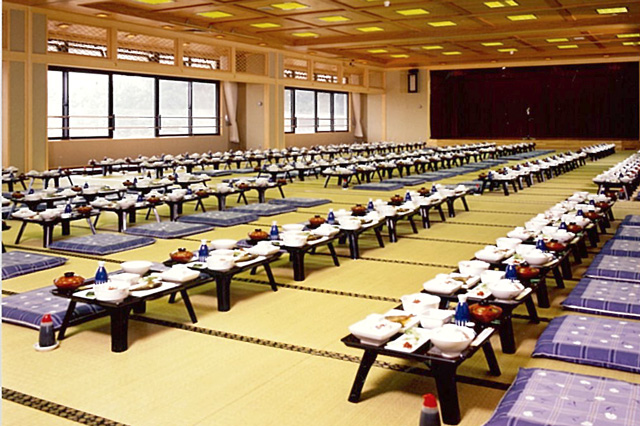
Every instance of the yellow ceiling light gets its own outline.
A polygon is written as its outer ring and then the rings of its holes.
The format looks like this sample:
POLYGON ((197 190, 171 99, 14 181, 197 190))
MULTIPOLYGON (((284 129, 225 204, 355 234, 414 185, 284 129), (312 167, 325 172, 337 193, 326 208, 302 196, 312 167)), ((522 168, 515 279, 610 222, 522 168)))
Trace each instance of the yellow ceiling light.
POLYGON ((102 18, 105 18, 109 16, 107 13, 98 13, 97 12, 96 17, 102 18))
POLYGON ((261 29, 265 29, 278 28, 282 26, 279 24, 269 22, 265 22, 263 23, 259 23, 249 24, 253 27, 261 29))
POLYGON ((292 33, 293 36, 298 37, 304 38, 319 37, 319 34, 312 32, 299 32, 295 33, 292 33))
POLYGON ((504 44, 501 42, 482 42, 484 43, 480 43, 484 46, 489 47, 501 46, 504 44))
POLYGON ((620 14, 629 12, 627 7, 614 7, 612 8, 602 8, 596 9, 597 13, 602 15, 607 14, 620 14))
POLYGON ((524 14, 522 15, 508 15, 507 18, 512 21, 517 21, 536 20, 537 16, 533 14, 524 14))
POLYGON ((431 45, 427 46, 422 46, 420 47, 424 50, 439 50, 443 49, 443 46, 437 45, 431 45))
POLYGON ((174 26, 170 25, 163 25, 162 28, 166 30, 170 30, 174 28, 174 26))
POLYGON ((640 42, 636 41, 628 41, 621 43, 625 46, 640 46, 640 42))
POLYGON ((458 25, 454 22, 452 21, 439 21, 435 22, 430 22, 427 24, 433 27, 443 27, 454 26, 458 25))
POLYGON ((169 3, 173 2, 173 0, 134 0, 134 1, 147 4, 154 5, 169 3))
POLYGON ((503 48, 501 49, 497 49, 498 52, 505 53, 517 52, 519 50, 516 48, 503 48))
POLYGON ((407 54, 391 54, 393 55, 389 55, 393 58, 409 58, 409 55, 407 54))
POLYGON ((130 39, 132 39, 136 37, 136 35, 131 33, 128 34, 127 35, 126 33, 125 38, 130 39))
POLYGON ((640 37, 640 33, 631 33, 629 34, 619 34, 618 33, 617 38, 636 38, 640 37))
POLYGON ((413 9, 408 9, 396 10, 395 13, 405 16, 415 16, 426 15, 430 13, 430 12, 422 8, 417 8, 413 9))
POLYGON ((456 55, 460 55, 463 53, 459 51, 445 51, 447 52, 442 52, 442 55, 452 56, 456 55))
POLYGON ((576 44, 573 44, 569 45, 558 45, 557 48, 560 49, 573 49, 578 48, 578 45, 576 44))
POLYGON ((197 15, 212 19, 217 19, 229 17, 234 16, 230 13, 229 13, 221 11, 211 11, 209 12, 203 12, 197 13, 197 15))
POLYGON ((515 6, 519 6, 519 4, 514 0, 507 0, 505 1, 496 1, 484 2, 485 6, 489 7, 490 8, 500 8, 509 6, 513 7, 515 6))
POLYGON ((568 40, 568 38, 550 38, 545 40, 549 43, 567 42, 568 40))
POLYGON ((384 31, 384 29, 380 27, 373 26, 371 27, 360 27, 356 30, 367 33, 372 32, 377 32, 384 31))
POLYGON ((61 23, 57 24, 57 26, 59 29, 66 29, 70 27, 72 25, 68 23, 61 23))
POLYGON ((347 17, 343 16, 329 16, 325 17, 322 17, 318 19, 329 23, 343 22, 350 21, 351 19, 347 17))
POLYGON ((304 9, 309 8, 309 6, 296 2, 284 2, 286 3, 281 3, 271 4, 272 7, 285 11, 304 9))
POLYGON ((380 49, 371 49, 367 50, 367 52, 375 54, 383 53, 387 53, 389 51, 386 49, 378 48, 380 49))

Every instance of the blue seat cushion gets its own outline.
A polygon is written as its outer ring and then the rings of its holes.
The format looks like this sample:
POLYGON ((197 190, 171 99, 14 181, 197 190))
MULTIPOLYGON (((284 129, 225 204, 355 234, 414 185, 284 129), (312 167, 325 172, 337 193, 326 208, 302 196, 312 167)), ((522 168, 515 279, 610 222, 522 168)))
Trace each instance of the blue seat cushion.
POLYGON ((640 227, 634 226, 620 226, 616 232, 614 238, 617 239, 629 240, 640 241, 640 227))
MULTIPOLYGON (((39 329, 42 316, 47 313, 51 315, 54 327, 54 329, 58 329, 62 323, 69 303, 67 299, 55 296, 50 292, 55 286, 51 286, 5 297, 2 298, 2 321, 37 329, 39 329)), ((104 309, 96 305, 77 303, 71 321, 77 320, 85 316, 92 315, 104 311, 104 309)))
POLYGON ((597 279, 582 278, 566 299, 562 302, 562 306, 566 309, 574 311, 591 313, 601 315, 640 319, 640 283, 635 284, 627 282, 597 279))
POLYGON ((155 243, 155 239, 147 237, 120 234, 98 233, 98 234, 79 237, 74 237, 56 241, 48 247, 52 249, 75 252, 86 254, 99 255, 105 255, 120 252, 137 248, 155 243))
POLYGON ((17 250, 7 252, 2 254, 2 280, 7 279, 34 272, 60 266, 66 262, 67 258, 56 256, 52 256, 26 252, 17 250))
POLYGON ((254 203, 256 204, 242 205, 238 206, 231 209, 231 211, 245 213, 251 213, 255 214, 259 216, 271 216, 279 214, 292 212, 298 210, 295 206, 287 204, 254 203))
POLYGON ((640 215, 628 215, 622 220, 621 225, 626 226, 636 226, 640 227, 640 215))
POLYGON ((178 222, 154 222, 129 228, 125 232, 129 234, 150 237, 165 239, 179 238, 213 230, 213 226, 202 224, 194 224, 178 222))
POLYGON ((584 275, 591 278, 599 278, 630 281, 635 282, 640 282, 640 258, 617 256, 598 254, 586 271, 584 275))
POLYGON ((613 379, 545 369, 531 369, 521 368, 511 386, 505 394, 490 419, 483 426, 631 426, 640 424, 638 401, 640 397, 640 385, 613 379))
POLYGON ((270 204, 286 204, 294 206, 300 208, 312 207, 325 204, 333 202, 329 199, 308 198, 302 197, 289 197, 285 198, 268 200, 270 204))
POLYGON ((640 257, 640 241, 630 240, 623 240, 613 239, 606 242, 603 247, 600 253, 609 255, 627 257, 640 257))
POLYGON ((408 186, 419 185, 428 181, 427 180, 424 176, 418 176, 420 175, 416 176, 410 176, 402 178, 395 178, 389 179, 384 182, 389 183, 396 183, 408 186))
POLYGON ((556 359, 575 363, 640 373, 640 323, 618 319, 610 319, 590 317, 579 315, 569 315, 553 318, 536 343, 532 356, 556 359))
POLYGON ((353 189, 362 190, 385 191, 393 191, 404 188, 404 184, 384 183, 364 183, 366 184, 355 185, 353 189))
POLYGON ((245 213, 237 211, 211 211, 207 212, 190 215, 182 216, 178 219, 179 222, 204 224, 214 226, 227 227, 252 222, 258 219, 257 215, 250 213, 245 213))
POLYGON ((231 171, 227 170, 206 170, 202 171, 194 172, 195 175, 202 174, 211 177, 226 176, 231 175, 231 171))

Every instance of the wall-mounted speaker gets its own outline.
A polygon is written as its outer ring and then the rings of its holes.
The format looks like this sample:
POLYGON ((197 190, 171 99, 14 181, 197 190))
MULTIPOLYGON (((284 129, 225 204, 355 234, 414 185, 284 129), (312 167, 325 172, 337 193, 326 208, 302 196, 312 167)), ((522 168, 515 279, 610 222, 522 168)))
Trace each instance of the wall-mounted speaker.
POLYGON ((418 82, 419 70, 417 69, 410 69, 408 72, 408 93, 418 93, 418 82))

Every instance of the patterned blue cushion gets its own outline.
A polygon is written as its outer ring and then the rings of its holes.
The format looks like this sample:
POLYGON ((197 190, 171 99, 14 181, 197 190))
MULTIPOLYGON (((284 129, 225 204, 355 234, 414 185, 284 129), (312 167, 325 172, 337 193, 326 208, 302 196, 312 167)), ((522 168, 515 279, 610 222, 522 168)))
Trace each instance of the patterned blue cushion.
POLYGON ((242 205, 234 208, 230 211, 246 213, 251 213, 255 214, 259 216, 270 216, 279 214, 292 212, 298 210, 295 206, 286 204, 282 204, 256 203, 257 204, 242 205))
POLYGON ((34 272, 59 266, 66 262, 68 258, 31 253, 16 250, 2 254, 2 280, 34 272))
POLYGON ((205 171, 194 172, 195 175, 202 174, 206 175, 210 177, 226 176, 231 175, 231 171, 227 170, 203 170, 205 171))
POLYGON ((620 226, 617 231, 614 238, 617 239, 640 241, 640 227, 632 226, 620 226))
POLYGON ((248 174, 253 173, 256 171, 252 168, 242 168, 240 169, 231 169, 230 171, 233 173, 244 174, 248 174))
POLYGON ((613 239, 606 242, 602 249, 600 253, 605 254, 617 256, 630 257, 640 257, 640 241, 628 240, 623 240, 613 239))
POLYGON ((620 225, 627 226, 636 226, 640 227, 640 215, 627 215, 623 220, 620 225))
POLYGON ((485 426, 634 426, 640 424, 640 411, 637 404, 640 399, 640 385, 612 379, 544 369, 529 369, 521 368, 516 378, 485 426))
POLYGON ((151 237, 165 239, 179 238, 213 230, 213 226, 202 224, 193 224, 177 222, 154 222, 129 228, 125 232, 128 234, 151 237))
POLYGON ((640 258, 626 257, 598 254, 586 271, 584 275, 591 278, 607 278, 617 280, 622 280, 640 282, 640 258))
POLYGON ((286 198, 268 200, 270 204, 284 204, 291 205, 296 207, 303 208, 312 207, 325 204, 333 202, 329 199, 306 198, 302 197, 288 197, 286 198))
POLYGON ((407 186, 419 185, 428 181, 427 180, 424 176, 417 175, 419 176, 410 176, 402 178, 395 178, 389 179, 384 182, 389 183, 394 183, 401 184, 407 186))
POLYGON ((630 318, 640 318, 640 284, 617 281, 582 278, 566 299, 562 302, 562 306, 569 310, 611 316, 630 318))
POLYGON ((119 234, 99 233, 97 234, 70 238, 63 240, 56 241, 49 246, 50 249, 76 252, 95 255, 105 255, 128 250, 156 243, 153 238, 119 234))
MULTIPOLYGON (((42 317, 45 313, 50 313, 52 318, 54 329, 58 329, 62 323, 69 303, 67 299, 58 297, 51 294, 51 290, 56 287, 50 286, 39 289, 13 295, 2 298, 2 321, 25 326, 36 329, 39 329, 40 324, 42 317)), ((72 321, 88 315, 103 311, 103 308, 96 305, 78 303, 74 311, 72 321)))
POLYGON ((569 315, 555 318, 551 321, 536 343, 532 356, 537 357, 543 357, 576 363, 640 373, 640 341, 638 337, 640 333, 640 323, 623 320, 588 317, 580 315, 569 315))
POLYGON ((213 226, 227 227, 251 222, 257 220, 258 216, 254 214, 230 211, 211 211, 207 212, 190 215, 182 216, 177 220, 180 222, 205 224, 213 226))
POLYGON ((400 184, 386 183, 367 183, 354 186, 354 189, 361 190, 386 191, 396 191, 394 190, 402 189, 404 185, 400 184))

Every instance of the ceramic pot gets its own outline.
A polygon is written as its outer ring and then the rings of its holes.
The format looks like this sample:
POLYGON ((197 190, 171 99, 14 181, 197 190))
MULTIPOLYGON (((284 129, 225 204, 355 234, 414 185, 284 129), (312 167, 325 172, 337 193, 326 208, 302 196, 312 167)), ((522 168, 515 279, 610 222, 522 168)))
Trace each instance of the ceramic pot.
POLYGON ((173 261, 181 263, 188 263, 193 257, 193 253, 185 248, 178 248, 178 250, 171 253, 170 252, 170 257, 173 261))
POLYGON ((357 216, 362 216, 366 215, 367 211, 367 208, 364 206, 360 204, 357 204, 351 208, 352 214, 352 215, 357 216))
POLYGON ((498 318, 502 315, 502 309, 494 305, 474 304, 469 307, 469 311, 472 318, 479 322, 484 323, 489 323, 498 318))
POLYGON ((319 215, 315 215, 315 216, 309 219, 309 228, 314 229, 325 223, 326 221, 324 218, 319 215))
POLYGON ((64 275, 54 280, 54 284, 60 289, 66 291, 71 291, 76 289, 84 284, 84 278, 80 276, 74 274, 74 272, 66 272, 64 275))
POLYGON ((255 229, 255 230, 249 233, 248 235, 251 241, 261 241, 268 240, 270 235, 266 232, 260 229, 255 229))

